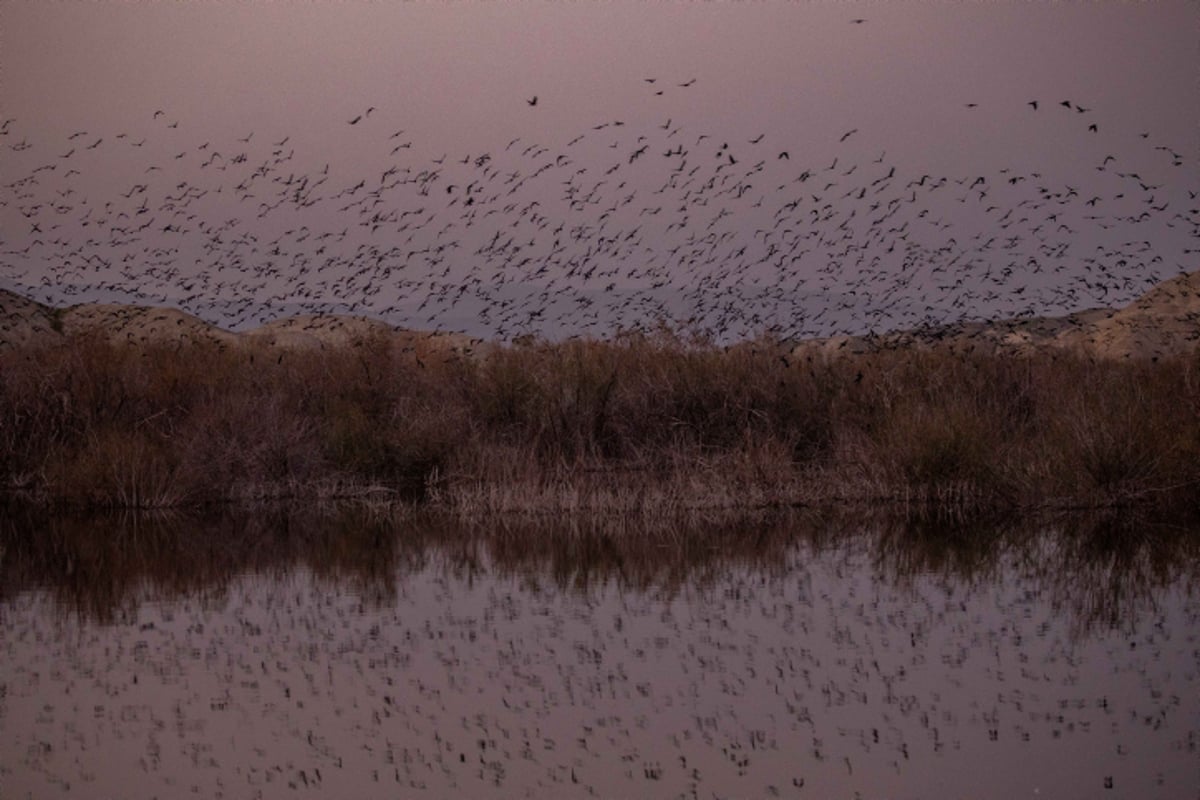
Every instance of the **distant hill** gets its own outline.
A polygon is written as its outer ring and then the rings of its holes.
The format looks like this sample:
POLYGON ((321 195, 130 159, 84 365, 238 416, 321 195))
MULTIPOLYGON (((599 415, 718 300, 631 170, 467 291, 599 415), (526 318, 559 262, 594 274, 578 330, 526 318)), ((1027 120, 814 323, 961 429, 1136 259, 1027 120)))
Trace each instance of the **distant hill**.
MULTIPOLYGON (((1149 358, 1190 352, 1200 344, 1200 274, 1199 270, 1164 281, 1128 305, 1118 309, 1093 309, 1061 316, 950 324, 867 336, 843 336, 802 341, 789 346, 794 358, 833 357, 900 348, 943 348, 963 352, 1026 352, 1046 348, 1079 349, 1110 359, 1149 358)), ((85 304, 62 308, 50 307, 11 292, 0 290, 0 349, 52 343, 73 335, 101 333, 114 341, 138 343, 212 342, 228 346, 260 346, 293 349, 339 347, 381 337, 404 349, 420 348, 424 352, 456 352, 480 356, 493 345, 459 334, 436 333, 397 328, 375 319, 342 315, 303 315, 279 319, 243 333, 226 331, 178 309, 129 305, 85 304)))
POLYGON ((1179 276, 1159 284, 1125 307, 1061 338, 1064 344, 1087 347, 1112 358, 1148 357, 1177 353, 1195 348, 1200 341, 1200 271, 1179 276))
POLYGON ((353 345, 371 339, 388 339, 397 347, 429 353, 457 353, 476 355, 485 351, 487 344, 462 334, 418 331, 394 327, 378 320, 344 315, 302 315, 276 320, 248 331, 235 334, 175 308, 90 303, 62 308, 47 306, 9 291, 0 290, 0 349, 52 344, 77 335, 103 335, 112 341, 137 344, 210 342, 226 346, 258 346, 291 350, 318 349, 353 345))
POLYGON ((142 344, 156 342, 194 342, 207 341, 228 344, 238 341, 238 336, 216 327, 193 315, 171 308, 115 304, 82 304, 57 311, 63 336, 101 332, 112 340, 142 344))
POLYGON ((62 326, 59 311, 8 291, 0 290, 0 347, 26 346, 61 336, 62 326))
POLYGON ((799 342, 792 350, 792 355, 801 358, 816 356, 830 357, 904 348, 944 348, 959 352, 1004 352, 1023 353, 1048 348, 1082 350, 1107 359, 1153 358, 1190 352, 1200 344, 1200 270, 1162 282, 1128 305, 1118 309, 1091 309, 1059 317, 1035 317, 982 322, 960 323, 868 336, 843 336, 799 342))

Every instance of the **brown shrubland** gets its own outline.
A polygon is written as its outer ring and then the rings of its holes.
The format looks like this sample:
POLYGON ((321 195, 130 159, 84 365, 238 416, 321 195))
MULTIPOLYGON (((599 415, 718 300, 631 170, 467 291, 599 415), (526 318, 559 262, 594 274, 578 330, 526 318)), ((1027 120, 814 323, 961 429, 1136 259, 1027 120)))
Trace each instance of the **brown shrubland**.
POLYGON ((54 506, 142 508, 209 505, 262 498, 367 496, 450 510, 466 516, 506 513, 622 512, 648 516, 843 503, 898 503, 913 514, 962 515, 1005 509, 1167 504, 1194 511, 1200 499, 1200 357, 1114 362, 1056 349, 1021 355, 952 353, 935 349, 894 350, 838 359, 794 359, 782 343, 764 339, 724 348, 662 332, 607 341, 525 342, 474 359, 415 340, 403 348, 380 336, 335 349, 289 350, 261 344, 121 345, 82 335, 48 347, 0 352, 0 478, 9 493, 54 506))

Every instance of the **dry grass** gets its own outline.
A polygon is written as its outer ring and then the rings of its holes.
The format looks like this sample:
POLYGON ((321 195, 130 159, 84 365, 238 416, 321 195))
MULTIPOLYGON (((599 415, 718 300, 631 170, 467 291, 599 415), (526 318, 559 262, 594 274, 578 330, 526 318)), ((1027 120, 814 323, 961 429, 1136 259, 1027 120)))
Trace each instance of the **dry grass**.
POLYGON ((773 508, 847 501, 902 502, 915 514, 963 516, 1008 508, 1170 504, 1193 510, 1200 505, 1200 359, 1192 357, 1152 362, 1105 362, 1060 352, 1024 357, 893 351, 827 362, 788 360, 784 344, 765 339, 723 349, 663 332, 606 342, 524 343, 475 361, 370 337, 343 348, 297 352, 257 344, 119 345, 94 337, 73 337, 54 347, 0 354, 0 480, 10 489, 55 505, 147 508, 222 503, 232 500, 371 492, 477 517, 490 514, 633 513, 648 517, 725 509, 773 508))

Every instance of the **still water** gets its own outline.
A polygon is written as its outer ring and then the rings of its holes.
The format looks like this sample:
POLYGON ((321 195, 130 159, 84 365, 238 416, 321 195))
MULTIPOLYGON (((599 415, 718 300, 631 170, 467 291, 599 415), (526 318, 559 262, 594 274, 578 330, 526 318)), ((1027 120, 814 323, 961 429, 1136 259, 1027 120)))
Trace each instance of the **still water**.
POLYGON ((829 798, 1200 797, 1200 534, 1140 520, 1098 519, 952 526, 814 517, 647 527, 609 521, 471 529, 417 520, 388 521, 358 513, 270 512, 245 518, 6 519, 0 529, 0 796, 5 798, 348 797, 796 797, 829 798))

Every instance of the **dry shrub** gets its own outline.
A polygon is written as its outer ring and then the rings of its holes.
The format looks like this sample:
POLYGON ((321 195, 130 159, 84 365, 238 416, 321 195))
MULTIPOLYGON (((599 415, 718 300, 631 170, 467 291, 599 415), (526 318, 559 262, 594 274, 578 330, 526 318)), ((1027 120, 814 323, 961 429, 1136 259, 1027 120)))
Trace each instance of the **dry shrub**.
POLYGON ((154 436, 146 432, 105 429, 97 432, 79 447, 62 449, 50 457, 46 472, 51 491, 67 503, 78 506, 147 509, 173 507, 189 500, 189 487, 180 472, 175 453, 154 436))
POLYGON ((261 344, 116 345, 97 337, 75 337, 51 348, 0 353, 0 478, 6 486, 42 491, 49 500, 88 504, 204 502, 288 494, 313 485, 383 487, 412 500, 476 510, 553 509, 641 510, 776 506, 825 500, 906 499, 953 509, 1051 505, 1200 501, 1200 357, 1135 363, 1096 362, 1077 354, 1050 352, 1021 357, 913 349, 828 360, 791 360, 787 344, 765 337, 724 350, 662 330, 604 341, 532 342, 496 349, 481 361, 458 357, 427 337, 368 337, 345 347, 290 351, 261 344))
POLYGON ((172 441, 182 457, 180 465, 205 501, 217 501, 231 497, 251 497, 294 492, 295 488, 324 475, 325 462, 314 433, 314 423, 278 396, 230 393, 215 396, 197 406, 181 423, 172 441))
POLYGON ((965 402, 936 404, 918 401, 902 407, 886 421, 877 439, 878 450, 875 457, 896 471, 899 482, 923 494, 942 492, 957 487, 969 494, 979 496, 990 495, 1000 490, 1000 463, 1004 456, 998 428, 976 408, 965 402))
POLYGON ((1060 378, 1053 398, 1045 396, 1039 419, 1041 434, 1038 444, 1051 471, 1044 479, 1061 496, 1070 496, 1082 503, 1119 503, 1192 486, 1198 477, 1200 420, 1189 404, 1183 364, 1092 364, 1087 362, 1071 364, 1060 378))

